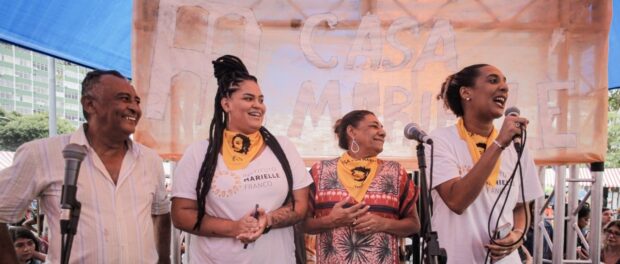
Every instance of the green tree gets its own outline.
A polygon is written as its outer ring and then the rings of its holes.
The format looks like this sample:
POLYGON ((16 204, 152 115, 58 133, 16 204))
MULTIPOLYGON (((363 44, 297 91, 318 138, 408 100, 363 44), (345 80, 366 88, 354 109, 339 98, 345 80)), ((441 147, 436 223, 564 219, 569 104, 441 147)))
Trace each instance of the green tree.
MULTIPOLYGON (((40 138, 45 138, 49 136, 48 115, 45 113, 30 115, 21 115, 15 112, 7 113, 4 110, 0 109, 0 150, 14 151, 22 144, 29 141, 40 138)), ((57 128, 58 134, 62 134, 71 132, 75 130, 75 127, 68 121, 64 119, 57 119, 57 128)))
POLYGON ((609 92, 608 109, 608 128, 607 153, 606 157, 605 166, 609 168, 615 168, 620 167, 620 90, 613 90, 609 92))

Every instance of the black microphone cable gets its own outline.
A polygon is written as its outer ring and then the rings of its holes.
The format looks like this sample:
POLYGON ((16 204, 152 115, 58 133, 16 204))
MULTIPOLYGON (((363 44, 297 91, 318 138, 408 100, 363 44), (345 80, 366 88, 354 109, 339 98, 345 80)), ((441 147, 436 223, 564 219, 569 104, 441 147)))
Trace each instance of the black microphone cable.
MULTIPOLYGON (((525 228, 518 240, 512 243, 508 244, 497 243, 491 231, 491 224, 494 211, 504 192, 508 188, 501 208, 495 223, 494 231, 498 229, 501 216, 503 213, 512 189, 513 184, 517 169, 519 170, 521 200, 523 201, 523 206, 527 206, 525 202, 524 187, 523 175, 522 171, 521 160, 527 139, 527 131, 522 128, 521 139, 522 145, 521 143, 520 149, 516 149, 518 154, 518 158, 510 177, 500 192, 492 207, 488 220, 487 229, 491 243, 494 244, 506 247, 510 247, 518 244, 524 239, 526 232, 531 220, 526 207, 525 212, 525 228)), ((490 251, 488 249, 485 259, 485 263, 489 263, 490 251)))

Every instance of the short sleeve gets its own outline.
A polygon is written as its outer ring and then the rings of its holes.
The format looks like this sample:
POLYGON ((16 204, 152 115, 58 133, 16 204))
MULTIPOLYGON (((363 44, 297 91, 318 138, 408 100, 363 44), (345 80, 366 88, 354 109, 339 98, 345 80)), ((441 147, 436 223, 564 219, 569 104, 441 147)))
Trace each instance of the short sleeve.
POLYGON ((163 168, 163 161, 158 155, 154 154, 152 167, 153 169, 153 173, 156 175, 157 185, 152 205, 151 212, 152 215, 160 215, 165 214, 170 212, 170 201, 167 194, 165 183, 165 176, 163 168))
POLYGON ((178 162, 174 171, 171 196, 174 197, 184 198, 193 200, 197 200, 196 185, 202 163, 207 150, 208 145, 208 141, 201 141, 192 144, 187 148, 182 157, 178 162))
POLYGON ((458 142, 450 142, 451 136, 446 128, 444 128, 431 132, 431 137, 433 141, 432 149, 429 147, 425 148, 427 160, 427 168, 426 173, 429 186, 432 184, 432 188, 435 188, 439 185, 449 180, 464 176, 459 174, 457 158, 455 151, 455 144, 458 142), (431 149, 432 151, 432 157, 433 161, 431 165, 430 159, 431 157, 431 149))
POLYGON ((313 182, 310 186, 309 190, 308 205, 308 211, 310 212, 314 212, 315 206, 317 189, 318 185, 318 176, 320 172, 321 164, 321 162, 317 162, 311 167, 310 172, 313 182))
POLYGON ((47 173, 44 173, 45 169, 40 167, 47 163, 41 155, 37 155, 38 140, 24 144, 18 148, 14 156, 12 165, 11 165, 0 172, 0 222, 7 223, 15 223, 23 218, 30 203, 34 199, 42 193, 48 184, 45 182, 47 173))
POLYGON ((419 190, 414 185, 412 180, 402 165, 399 165, 399 185, 399 218, 404 218, 407 214, 411 207, 417 202, 419 190))
POLYGON ((291 171, 293 175, 293 190, 301 189, 308 186, 313 182, 311 177, 301 157, 295 147, 289 139, 285 137, 278 137, 277 139, 283 150, 291 167, 291 171))

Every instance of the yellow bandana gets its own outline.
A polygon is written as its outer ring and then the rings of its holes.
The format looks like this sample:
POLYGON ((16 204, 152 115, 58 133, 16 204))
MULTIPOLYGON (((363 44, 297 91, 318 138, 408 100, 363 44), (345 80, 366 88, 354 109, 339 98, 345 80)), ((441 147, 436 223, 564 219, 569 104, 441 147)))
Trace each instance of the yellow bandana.
POLYGON ((375 157, 360 159, 353 159, 346 151, 339 159, 337 165, 337 171, 338 179, 348 192, 350 196, 354 198, 358 202, 362 201, 372 181, 376 175, 378 164, 378 159, 375 157))
MULTIPOLYGON (((459 118, 456 125, 459 135, 461 139, 465 140, 467 145, 474 164, 479 160, 481 156, 484 151, 484 149, 478 147, 477 145, 484 144, 488 147, 492 145, 498 134, 497 130, 494 127, 488 139, 483 137, 475 134, 471 135, 466 129, 462 118, 459 118)), ((497 180, 499 173, 501 157, 499 157, 496 162, 494 167, 486 181, 487 185, 494 186, 496 185, 497 180)))
POLYGON ((224 132, 224 137, 222 147, 222 155, 225 163, 230 170, 237 170, 246 168, 261 149, 264 143, 262 136, 258 131, 249 135, 245 135, 241 133, 231 131, 226 129, 224 132))

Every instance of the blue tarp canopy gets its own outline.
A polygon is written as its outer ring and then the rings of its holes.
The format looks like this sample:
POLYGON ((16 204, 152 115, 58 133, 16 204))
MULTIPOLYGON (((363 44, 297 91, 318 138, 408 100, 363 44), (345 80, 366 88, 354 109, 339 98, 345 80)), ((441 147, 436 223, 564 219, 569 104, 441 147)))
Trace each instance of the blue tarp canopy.
POLYGON ((608 84, 610 89, 620 89, 620 1, 613 1, 613 11, 612 22, 609 39, 608 71, 608 84))
MULTIPOLYGON (((25 1, 13 0, 0 0, 0 39, 37 51, 92 68, 101 69, 117 69, 126 76, 131 77, 131 38, 132 0, 29 0, 25 1)), ((613 19, 610 35, 609 64, 609 88, 620 88, 620 15, 615 15, 613 19)), ((614 1, 614 14, 620 14, 620 1, 614 1)))
POLYGON ((132 0, 25 0, 0 0, 0 39, 14 44, 88 67, 98 69, 114 69, 126 76, 131 76, 131 40, 132 0))

